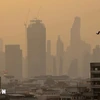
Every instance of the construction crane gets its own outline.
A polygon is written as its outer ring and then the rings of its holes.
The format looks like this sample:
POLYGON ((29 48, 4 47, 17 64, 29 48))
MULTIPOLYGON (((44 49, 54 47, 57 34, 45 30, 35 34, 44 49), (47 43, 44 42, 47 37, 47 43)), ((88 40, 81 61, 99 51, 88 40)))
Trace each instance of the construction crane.
POLYGON ((30 11, 30 10, 29 8, 28 14, 26 20, 25 24, 24 22, 25 30, 27 29, 28 19, 30 11))
POLYGON ((40 11, 42 7, 40 5, 40 7, 38 11, 36 19, 38 19, 40 11))

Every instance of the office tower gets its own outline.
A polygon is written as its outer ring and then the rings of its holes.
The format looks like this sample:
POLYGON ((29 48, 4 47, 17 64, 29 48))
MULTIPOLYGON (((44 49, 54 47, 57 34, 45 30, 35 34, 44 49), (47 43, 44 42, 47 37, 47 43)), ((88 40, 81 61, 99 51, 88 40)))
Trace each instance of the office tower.
MULTIPOLYGON (((59 35, 57 41, 56 56, 56 67, 58 70, 58 74, 61 75, 60 70, 61 69, 62 71, 63 67, 64 66, 60 66, 61 64, 61 57, 63 60, 64 52, 64 45, 59 35)), ((62 63, 62 65, 63 65, 63 64, 62 63)), ((63 75, 63 72, 62 73, 63 75)))
POLYGON ((76 45, 76 47, 78 43, 79 44, 81 40, 80 31, 81 25, 81 21, 80 17, 75 17, 75 19, 71 29, 71 38, 70 43, 73 47, 74 46, 76 45))
POLYGON ((94 63, 90 63, 90 68, 91 82, 91 89, 93 94, 92 99, 93 100, 99 100, 100 98, 100 63, 98 62, 94 63))
POLYGON ((43 75, 46 75, 46 30, 45 26, 42 22, 41 20, 35 19, 33 20, 31 20, 29 26, 28 24, 27 33, 27 51, 28 67, 28 76, 31 77, 43 75))
POLYGON ((90 66, 89 68, 91 60, 91 56, 90 52, 86 52, 84 55, 83 60, 83 65, 82 63, 83 67, 83 77, 85 78, 89 78, 90 76, 89 77, 90 73, 90 66))
POLYGON ((27 61, 27 57, 23 57, 23 78, 28 78, 28 74, 27 61))
POLYGON ((51 53, 51 40, 47 40, 47 46, 46 59, 46 67, 47 71, 46 69, 46 75, 52 75, 53 69, 53 60, 52 62, 53 59, 51 53))
POLYGON ((57 74, 56 61, 56 57, 55 56, 51 56, 53 57, 53 76, 56 76, 57 74))
POLYGON ((51 55, 51 40, 47 40, 47 54, 50 55, 51 55))
POLYGON ((60 57, 60 63, 59 70, 59 74, 60 76, 63 75, 63 59, 64 58, 60 57))
POLYGON ((100 46, 99 45, 95 45, 97 46, 93 49, 92 60, 94 62, 100 62, 100 46))
POLYGON ((72 60, 68 71, 68 76, 70 76, 72 78, 77 78, 78 76, 78 61, 79 60, 76 59, 72 60))
POLYGON ((8 75, 14 76, 15 78, 20 79, 22 78, 22 50, 20 49, 20 45, 6 45, 5 48, 5 56, 6 68, 8 75))
POLYGON ((3 41, 0 37, 0 52, 3 52, 3 41))
POLYGON ((81 31, 80 33, 81 25, 81 18, 79 17, 75 17, 72 27, 70 33, 70 45, 67 47, 65 61, 64 62, 64 66, 69 68, 73 59, 77 59, 78 61, 78 76, 83 77, 83 67, 85 66, 82 66, 83 62, 83 59, 85 52, 91 52, 90 49, 91 51, 91 46, 87 43, 81 39, 81 33, 80 35, 81 31))
POLYGON ((5 69, 5 53, 3 51, 3 41, 0 37, 0 73, 4 73, 3 72, 5 69))

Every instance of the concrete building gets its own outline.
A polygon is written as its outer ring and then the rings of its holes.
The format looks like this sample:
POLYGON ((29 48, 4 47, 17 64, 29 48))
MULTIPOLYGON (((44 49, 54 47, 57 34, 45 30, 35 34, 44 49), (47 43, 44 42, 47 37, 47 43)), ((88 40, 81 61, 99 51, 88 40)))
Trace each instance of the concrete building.
POLYGON ((90 68, 91 82, 91 87, 92 93, 93 95, 92 100, 99 100, 100 98, 100 63, 90 63, 90 68))
POLYGON ((43 75, 47 74, 46 73, 46 29, 44 25, 41 20, 35 19, 33 20, 31 20, 29 26, 28 24, 27 33, 27 49, 28 65, 28 76, 31 77, 43 75))
POLYGON ((20 49, 20 45, 6 45, 5 48, 5 58, 6 66, 7 74, 10 75, 14 76, 15 78, 20 79, 22 78, 22 50, 20 49))
POLYGON ((51 54, 51 40, 47 40, 47 46, 46 59, 46 67, 47 71, 46 69, 46 75, 52 75, 53 71, 53 58, 51 54))
POLYGON ((63 62, 64 50, 64 46, 63 42, 60 37, 59 35, 58 37, 56 47, 56 67, 58 71, 57 71, 59 76, 62 75, 63 75, 63 62))
POLYGON ((2 74, 5 69, 5 54, 3 50, 3 41, 0 37, 0 74, 2 77, 2 74))

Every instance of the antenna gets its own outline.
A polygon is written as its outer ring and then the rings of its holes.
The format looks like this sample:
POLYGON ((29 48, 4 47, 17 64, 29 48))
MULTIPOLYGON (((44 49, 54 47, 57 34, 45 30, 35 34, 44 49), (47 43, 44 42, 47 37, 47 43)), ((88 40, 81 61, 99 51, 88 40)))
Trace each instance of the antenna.
POLYGON ((39 14, 40 11, 42 7, 40 6, 39 10, 38 11, 36 19, 38 18, 39 14))

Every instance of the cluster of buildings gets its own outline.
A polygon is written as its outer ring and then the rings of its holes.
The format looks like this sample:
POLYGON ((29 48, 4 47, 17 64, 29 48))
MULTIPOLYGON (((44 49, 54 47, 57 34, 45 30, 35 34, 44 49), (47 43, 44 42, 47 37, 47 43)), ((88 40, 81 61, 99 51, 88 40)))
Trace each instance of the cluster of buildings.
MULTIPOLYGON (((32 78, 28 79, 30 80, 19 81, 19 82, 17 81, 14 83, 10 81, 9 82, 8 84, 2 84, 1 88, 5 88, 7 90, 7 94, 3 96, 7 97, 5 96, 9 96, 10 99, 5 99, 6 100, 18 100, 23 98, 23 100, 26 100, 27 97, 27 100, 99 100, 100 98, 100 62, 91 62, 89 68, 90 66, 90 78, 88 79, 72 79, 67 76, 39 76, 32 78)), ((0 95, 0 99, 2 96, 3 95, 0 95)))
POLYGON ((23 79, 24 78, 32 78, 36 76, 44 76, 48 75, 59 76, 66 75, 71 77, 72 78, 89 78, 89 70, 90 70, 89 66, 90 62, 93 62, 98 61, 98 63, 100 58, 99 51, 100 53, 100 48, 98 44, 93 50, 93 52, 91 52, 91 48, 90 44, 87 43, 81 39, 81 21, 80 17, 75 17, 74 22, 71 29, 70 34, 70 43, 66 50, 65 50, 63 41, 62 40, 60 36, 58 36, 56 47, 56 55, 52 55, 51 50, 51 40, 47 40, 46 42, 46 28, 43 22, 42 21, 37 19, 32 20, 31 19, 29 24, 26 28, 27 38, 27 56, 25 57, 23 57, 22 50, 18 44, 9 44, 5 45, 5 53, 3 50, 3 42, 1 38, 0 41, 0 75, 5 77, 7 78, 11 78, 13 77, 19 80, 23 79), (25 76, 23 76, 23 74, 28 74, 25 76))

